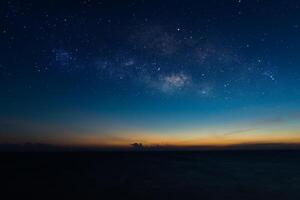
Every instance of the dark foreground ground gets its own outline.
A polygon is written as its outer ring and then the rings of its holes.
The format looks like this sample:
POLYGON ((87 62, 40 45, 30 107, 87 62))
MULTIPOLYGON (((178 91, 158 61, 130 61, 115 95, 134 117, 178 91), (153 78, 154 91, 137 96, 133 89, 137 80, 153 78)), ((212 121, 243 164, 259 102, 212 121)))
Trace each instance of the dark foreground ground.
POLYGON ((252 199, 282 199, 287 200, 291 199, 300 200, 300 151, 218 151, 216 152, 133 152, 93 153, 89 152, 81 153, 1 153, 0 174, 1 182, 0 195, 4 197, 7 193, 10 196, 1 199, 13 199, 20 197, 19 199, 140 199, 235 199, 241 200, 252 199))

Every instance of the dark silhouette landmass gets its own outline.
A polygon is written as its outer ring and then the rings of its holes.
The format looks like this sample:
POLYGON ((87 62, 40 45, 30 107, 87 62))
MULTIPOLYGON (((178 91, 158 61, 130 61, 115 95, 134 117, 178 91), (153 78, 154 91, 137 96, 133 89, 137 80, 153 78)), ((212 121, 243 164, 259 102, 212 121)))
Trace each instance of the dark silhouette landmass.
POLYGON ((38 143, 25 143, 23 144, 0 144, 0 151, 11 151, 16 152, 21 151, 56 151, 62 149, 60 150, 64 149, 58 146, 48 144, 38 143))
POLYGON ((206 150, 204 151, 211 150, 300 150, 300 144, 296 143, 249 143, 239 144, 224 146, 208 146, 210 145, 202 146, 182 146, 168 145, 164 146, 160 145, 155 145, 147 146, 140 143, 134 143, 127 146, 121 147, 100 147, 102 146, 96 147, 89 147, 67 146, 63 146, 55 145, 40 143, 34 143, 14 144, 4 143, 0 145, 0 152, 42 152, 47 151, 51 152, 78 151, 201 151, 206 150))
POLYGON ((145 149, 142 143, 135 143, 131 144, 132 149, 136 151, 140 151, 145 150, 145 149))

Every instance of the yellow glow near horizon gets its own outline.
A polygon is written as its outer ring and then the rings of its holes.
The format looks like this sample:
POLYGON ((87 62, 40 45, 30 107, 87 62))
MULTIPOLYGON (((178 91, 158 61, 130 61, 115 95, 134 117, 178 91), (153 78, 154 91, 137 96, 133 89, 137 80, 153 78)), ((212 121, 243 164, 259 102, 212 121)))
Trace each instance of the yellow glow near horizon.
POLYGON ((142 143, 147 146, 157 145, 166 146, 212 146, 224 146, 241 144, 254 143, 300 143, 300 131, 289 131, 281 132, 275 131, 269 132, 265 132, 262 130, 251 130, 248 132, 230 135, 218 134, 219 133, 213 134, 208 133, 206 134, 184 133, 177 133, 173 135, 167 135, 156 133, 140 133, 132 133, 114 134, 119 136, 105 135, 89 134, 73 136, 75 135, 66 135, 59 139, 55 138, 48 140, 55 144, 75 146, 83 146, 106 147, 128 147, 132 143, 137 142, 142 143))
POLYGON ((243 123, 229 123, 225 124, 203 127, 199 127, 195 126, 191 127, 183 127, 178 130, 172 130, 168 129, 164 130, 148 130, 140 128, 119 128, 118 130, 105 132, 101 131, 85 132, 77 129, 73 130, 43 124, 31 125, 35 131, 27 131, 22 135, 12 132, 1 137, 1 140, 10 143, 23 143, 27 142, 38 143, 42 143, 67 146, 80 146, 103 147, 129 147, 130 144, 137 142, 142 143, 147 146, 157 145, 164 146, 177 146, 181 147, 190 146, 223 146, 250 143, 300 143, 300 127, 294 123, 281 124, 281 126, 267 125, 256 126, 243 123))

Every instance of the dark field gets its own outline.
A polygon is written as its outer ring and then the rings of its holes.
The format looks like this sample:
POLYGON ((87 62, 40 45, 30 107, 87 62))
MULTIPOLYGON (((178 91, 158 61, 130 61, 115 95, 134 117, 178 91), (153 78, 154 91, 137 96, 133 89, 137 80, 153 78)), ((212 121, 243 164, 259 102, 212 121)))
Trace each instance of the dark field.
POLYGON ((11 196, 2 199, 13 199, 17 197, 24 199, 72 199, 76 198, 87 199, 237 199, 241 200, 250 199, 296 199, 300 199, 300 151, 213 151, 209 152, 107 152, 93 153, 89 152, 81 153, 1 153, 1 190, 2 196, 7 194, 11 196))

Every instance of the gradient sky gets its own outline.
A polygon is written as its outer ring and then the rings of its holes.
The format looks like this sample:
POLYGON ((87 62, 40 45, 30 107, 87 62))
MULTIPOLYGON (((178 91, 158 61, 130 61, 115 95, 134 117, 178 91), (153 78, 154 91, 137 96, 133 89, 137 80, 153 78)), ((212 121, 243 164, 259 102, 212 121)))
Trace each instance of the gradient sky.
POLYGON ((94 0, 76 1, 16 1, 0 1, 0 143, 13 143, 36 142, 64 145, 103 146, 123 146, 135 142, 141 142, 147 145, 220 145, 269 142, 289 143, 300 142, 300 3, 296 0, 277 1, 271 0, 243 0, 179 1, 175 0, 157 1, 150 0, 122 1, 98 1, 94 0))

